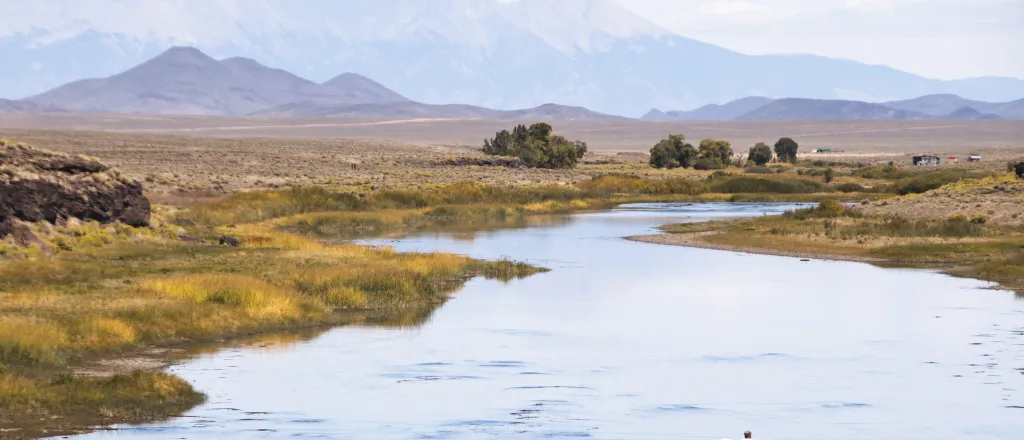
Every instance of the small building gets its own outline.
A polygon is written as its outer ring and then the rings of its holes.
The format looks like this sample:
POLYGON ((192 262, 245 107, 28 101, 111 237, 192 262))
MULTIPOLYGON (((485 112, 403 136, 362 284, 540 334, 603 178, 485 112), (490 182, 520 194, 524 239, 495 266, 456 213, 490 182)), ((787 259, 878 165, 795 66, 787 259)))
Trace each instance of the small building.
POLYGON ((981 162, 981 156, 976 155, 972 155, 968 157, 968 161, 971 162, 981 162))
POLYGON ((940 165, 941 159, 937 156, 921 155, 923 156, 913 156, 913 164, 916 166, 935 166, 940 165))

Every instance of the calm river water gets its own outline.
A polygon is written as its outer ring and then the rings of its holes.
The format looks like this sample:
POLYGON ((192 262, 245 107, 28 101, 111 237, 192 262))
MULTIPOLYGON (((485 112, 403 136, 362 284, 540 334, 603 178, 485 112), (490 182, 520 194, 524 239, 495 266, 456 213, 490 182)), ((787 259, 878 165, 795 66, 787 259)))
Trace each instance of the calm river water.
POLYGON ((508 283, 475 279, 416 328, 351 327, 334 329, 316 337, 277 348, 237 347, 202 355, 170 369, 209 395, 209 403, 167 423, 92 434, 84 438, 323 439, 738 439, 749 428, 757 439, 857 440, 1024 439, 1024 302, 1011 293, 984 289, 989 284, 918 270, 885 269, 858 263, 814 261, 629 242, 621 237, 646 233, 662 223, 774 213, 791 206, 747 204, 667 205, 571 216, 553 225, 456 235, 434 233, 395 240, 370 240, 406 251, 447 251, 485 258, 510 257, 549 267, 551 272, 508 283))

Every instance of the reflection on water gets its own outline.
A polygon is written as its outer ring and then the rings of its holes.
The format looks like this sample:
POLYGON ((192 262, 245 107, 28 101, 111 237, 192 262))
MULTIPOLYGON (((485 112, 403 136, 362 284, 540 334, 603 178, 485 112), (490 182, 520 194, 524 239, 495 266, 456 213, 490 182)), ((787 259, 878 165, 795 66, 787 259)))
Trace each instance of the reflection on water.
POLYGON ((408 230, 391 231, 371 230, 364 231, 348 229, 329 236, 317 235, 328 241, 344 242, 371 237, 377 237, 393 240, 430 234, 444 234, 450 239, 462 241, 472 241, 482 234, 502 230, 514 230, 535 227, 550 227, 564 225, 573 220, 573 216, 560 214, 544 215, 512 216, 480 219, 472 222, 453 221, 447 221, 443 218, 426 223, 408 230))
POLYGON ((405 251, 448 251, 484 258, 511 257, 544 265, 555 270, 506 284, 476 278, 439 309, 379 320, 379 324, 335 329, 278 353, 234 346, 170 368, 210 395, 209 403, 174 421, 86 437, 142 438, 521 439, 736 439, 748 428, 760 439, 910 440, 961 439, 1020 439, 1024 426, 1024 330, 1024 304, 1006 292, 986 290, 988 283, 945 276, 930 271, 881 268, 865 264, 795 259, 634 243, 620 237, 648 233, 665 222, 757 215, 792 208, 775 204, 634 205, 617 211, 571 216, 562 224, 478 233, 473 240, 460 240, 443 233, 422 234, 399 240, 369 240, 405 251))

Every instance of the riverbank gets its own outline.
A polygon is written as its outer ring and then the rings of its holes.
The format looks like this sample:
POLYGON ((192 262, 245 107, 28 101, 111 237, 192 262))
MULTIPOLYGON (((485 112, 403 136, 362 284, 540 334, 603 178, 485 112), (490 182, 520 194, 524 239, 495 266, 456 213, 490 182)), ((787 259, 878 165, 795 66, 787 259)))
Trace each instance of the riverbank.
POLYGON ((414 326, 472 277, 509 280, 545 270, 512 261, 485 262, 450 254, 400 254, 388 249, 342 244, 333 245, 255 224, 215 226, 178 217, 183 210, 158 208, 151 228, 108 228, 91 222, 61 226, 33 225, 40 246, 18 250, 0 261, 0 427, 5 437, 30 438, 86 431, 96 426, 158 420, 181 413, 203 401, 205 397, 181 379, 155 370, 167 365, 162 348, 188 346, 247 335, 307 327, 347 325, 382 316, 414 326), (217 241, 196 236, 230 236, 235 245, 217 245, 217 241))
MULTIPOLYGON (((832 202, 825 202, 817 207, 792 211, 782 215, 724 221, 665 225, 660 228, 665 234, 629 237, 629 240, 657 244, 691 247, 800 258, 863 262, 885 266, 934 268, 955 276, 980 279, 996 283, 1003 289, 1024 293, 1024 227, 1011 223, 993 224, 987 214, 972 214, 956 213, 941 219, 930 216, 905 217, 891 214, 879 214, 868 205, 846 206, 832 202)), ((942 188, 910 199, 909 203, 918 204, 918 200, 935 200, 937 196, 959 188, 991 187, 992 179, 960 182, 953 188, 942 188)), ((891 210, 890 205, 902 203, 897 200, 874 204, 891 210)), ((972 201, 979 206, 986 206, 983 198, 972 201)), ((940 205, 929 212, 946 212, 940 205)), ((1009 178, 999 178, 1000 183, 1010 182, 1009 178)))

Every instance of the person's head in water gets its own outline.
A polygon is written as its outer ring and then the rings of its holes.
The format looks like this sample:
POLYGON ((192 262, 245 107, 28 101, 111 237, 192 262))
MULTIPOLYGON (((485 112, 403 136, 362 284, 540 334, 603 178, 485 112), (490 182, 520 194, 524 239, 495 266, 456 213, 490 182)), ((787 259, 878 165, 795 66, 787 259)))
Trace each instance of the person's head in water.
POLYGON ((752 439, 752 434, 750 430, 744 432, 744 438, 747 439, 752 439))

